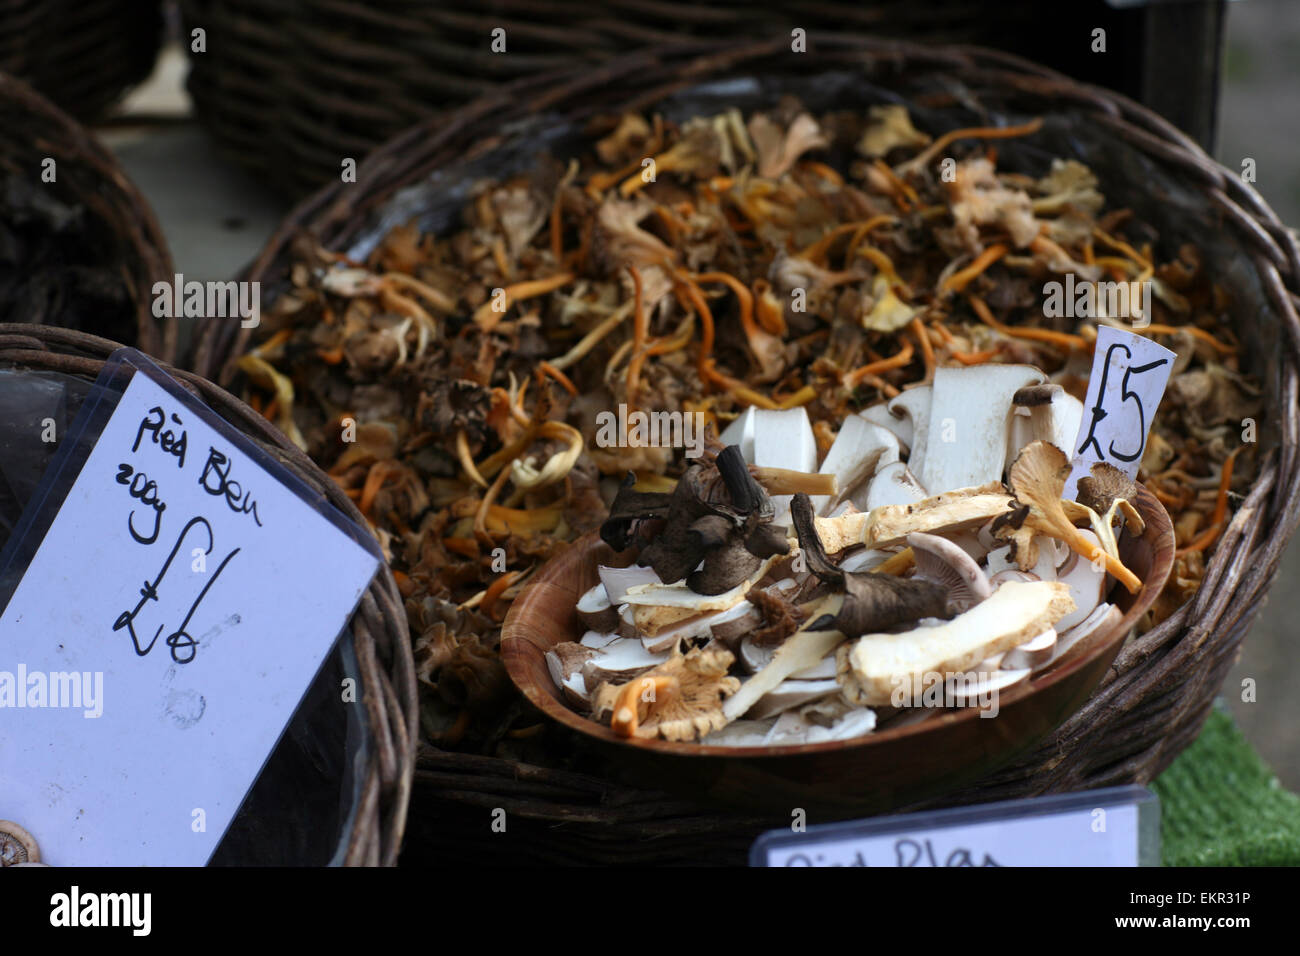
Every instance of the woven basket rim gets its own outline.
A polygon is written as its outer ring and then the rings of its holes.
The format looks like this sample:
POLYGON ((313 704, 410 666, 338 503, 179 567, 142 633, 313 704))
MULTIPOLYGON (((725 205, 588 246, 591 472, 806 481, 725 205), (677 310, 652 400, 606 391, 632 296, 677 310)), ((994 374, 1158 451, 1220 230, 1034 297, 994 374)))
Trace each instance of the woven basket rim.
MULTIPOLYGON (((383 561, 350 621, 347 633, 353 646, 362 682, 362 703, 376 745, 367 760, 361 794, 347 839, 344 866, 396 865, 405 827, 412 777, 418 716, 418 696, 407 620, 392 572, 383 561)), ((234 395, 196 374, 161 363, 164 370, 220 416, 322 494, 348 518, 364 528, 364 519, 334 482, 282 434, 234 395)), ((94 380, 119 344, 75 330, 0 322, 0 365, 68 373, 94 380)))
MULTIPOLYGON (((53 157, 58 164, 85 168, 96 188, 94 197, 80 187, 79 177, 57 167, 61 183, 79 203, 91 198, 98 200, 91 209, 132 255, 133 261, 123 261, 129 272, 136 305, 137 348, 167 364, 177 361, 179 322, 173 317, 156 318, 152 310, 152 286, 159 280, 171 281, 176 271, 167 240, 151 206, 108 148, 83 125, 24 81, 0 71, 0 111, 15 110, 31 118, 31 125, 45 130, 39 144, 45 155, 53 157)), ((15 139, 12 147, 0 147, 0 152, 36 149, 15 139)))
MULTIPOLYGON (((883 71, 938 70, 1051 102, 1068 101, 1153 161, 1198 185, 1209 207, 1225 218, 1252 262, 1279 323, 1283 347, 1278 358, 1278 446, 1263 457, 1255 484, 1218 541, 1198 594, 1171 617, 1121 650, 1101 689, 1034 754, 972 790, 944 798, 959 802, 1073 787, 1151 780, 1195 734, 1261 599, 1276 574, 1281 552, 1300 521, 1300 421, 1295 411, 1300 390, 1300 251, 1275 213, 1253 187, 1209 157, 1194 141, 1150 110, 1120 94, 1080 82, 1014 55, 974 46, 927 46, 904 41, 809 33, 809 58, 817 58, 819 70, 790 69, 802 74, 854 65, 883 71), (1118 738, 1143 716, 1129 716, 1144 701, 1157 716, 1173 710, 1180 718, 1171 733, 1155 733, 1145 724, 1141 743, 1118 738), (1114 740, 1099 736, 1102 728, 1112 728, 1114 740)), ((501 123, 573 104, 585 92, 607 90, 620 78, 635 76, 643 83, 638 95, 616 108, 638 109, 683 88, 758 68, 775 73, 790 44, 782 37, 775 41, 699 41, 641 50, 612 63, 516 83, 394 137, 360 163, 356 183, 327 185, 297 205, 243 276, 272 289, 283 274, 290 243, 303 231, 328 248, 340 249, 397 190, 461 159, 465 141, 476 135, 489 139, 501 123)), ((196 359, 214 375, 247 345, 247 334, 234 330, 234 337, 204 340, 196 359)), ((435 764, 452 756, 422 744, 420 761, 435 764)))

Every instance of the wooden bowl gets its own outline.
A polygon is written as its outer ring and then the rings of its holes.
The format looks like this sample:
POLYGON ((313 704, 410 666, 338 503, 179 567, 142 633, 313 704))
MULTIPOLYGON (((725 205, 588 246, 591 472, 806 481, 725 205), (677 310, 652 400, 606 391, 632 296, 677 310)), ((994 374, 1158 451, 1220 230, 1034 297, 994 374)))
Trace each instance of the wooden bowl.
POLYGON ((601 751, 645 785, 747 810, 786 811, 798 808, 828 816, 886 812, 973 783, 1039 742, 1083 704, 1101 680, 1128 634, 1161 592, 1173 564, 1175 545, 1171 519, 1156 498, 1141 486, 1136 504, 1147 525, 1142 537, 1125 536, 1120 555, 1144 583, 1136 595, 1115 584, 1109 597, 1124 613, 1120 623, 1108 632, 1095 634, 1047 670, 999 694, 997 716, 981 717, 978 707, 951 710, 916 724, 880 731, 849 740, 777 747, 730 747, 623 737, 568 708, 545 663, 545 652, 558 643, 578 640, 585 631, 574 608, 579 597, 598 582, 598 565, 630 565, 632 553, 616 554, 593 533, 583 537, 547 564, 513 604, 503 625, 501 653, 514 684, 546 715, 593 740, 601 751))

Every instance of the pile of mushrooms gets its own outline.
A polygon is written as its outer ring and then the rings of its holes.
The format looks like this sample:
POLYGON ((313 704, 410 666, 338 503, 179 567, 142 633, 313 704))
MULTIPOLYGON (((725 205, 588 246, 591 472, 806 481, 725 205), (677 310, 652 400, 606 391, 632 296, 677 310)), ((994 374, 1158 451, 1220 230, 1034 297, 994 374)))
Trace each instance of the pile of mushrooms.
POLYGON ((600 581, 579 599, 576 610, 586 630, 580 640, 558 644, 546 656, 551 675, 569 705, 622 736, 736 746, 773 746, 854 738, 882 726, 925 719, 949 707, 978 706, 1111 631, 1123 615, 1106 598, 1112 584, 1136 592, 1142 583, 1119 557, 1121 536, 1143 532, 1133 480, 1106 464, 1080 480, 1076 501, 1063 497, 1082 405, 1031 365, 938 369, 933 381, 846 419, 820 463, 803 409, 748 411, 722 437, 733 442, 688 468, 673 492, 641 492, 629 473, 600 535, 617 552, 636 547, 635 564, 599 569, 600 581), (769 491, 820 486, 824 493, 772 497, 769 491))

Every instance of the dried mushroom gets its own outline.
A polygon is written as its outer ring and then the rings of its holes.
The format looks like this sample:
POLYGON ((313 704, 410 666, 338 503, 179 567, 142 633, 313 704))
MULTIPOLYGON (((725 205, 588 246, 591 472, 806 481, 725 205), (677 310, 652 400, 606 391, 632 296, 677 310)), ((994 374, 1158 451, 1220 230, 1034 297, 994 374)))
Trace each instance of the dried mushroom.
POLYGON ((667 740, 693 740, 723 727, 727 722, 722 711, 722 700, 737 691, 741 681, 726 674, 734 659, 726 649, 697 649, 677 656, 625 684, 601 684, 592 695, 594 713, 598 720, 607 715, 612 729, 621 736, 662 737, 667 740))

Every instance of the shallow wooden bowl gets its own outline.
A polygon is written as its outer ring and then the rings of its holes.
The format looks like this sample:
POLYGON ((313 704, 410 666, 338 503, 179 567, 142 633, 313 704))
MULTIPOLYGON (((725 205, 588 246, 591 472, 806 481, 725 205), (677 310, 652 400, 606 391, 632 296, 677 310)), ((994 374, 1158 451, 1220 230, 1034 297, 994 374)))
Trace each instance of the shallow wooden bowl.
POLYGON ((501 653, 514 684, 547 716, 585 735, 632 776, 651 788, 674 790, 702 800, 754 811, 789 811, 796 807, 829 816, 882 812, 927 799, 977 781, 1042 740, 1083 704, 1100 682, 1126 637, 1161 592, 1172 567, 1175 546, 1171 520, 1161 504, 1143 487, 1135 503, 1147 524, 1141 538, 1126 536, 1120 548, 1124 561, 1145 583, 1135 596, 1116 584, 1108 597, 1125 613, 1117 626, 1078 645, 1048 670, 999 694, 997 716, 981 717, 977 707, 949 711, 914 725, 883 730, 850 740, 777 747, 730 747, 625 738, 569 709, 549 673, 544 655, 554 644, 578 640, 585 631, 574 610, 578 598, 598 581, 597 566, 631 564, 632 552, 617 555, 593 533, 580 539, 546 565, 513 605, 503 625, 501 653))

